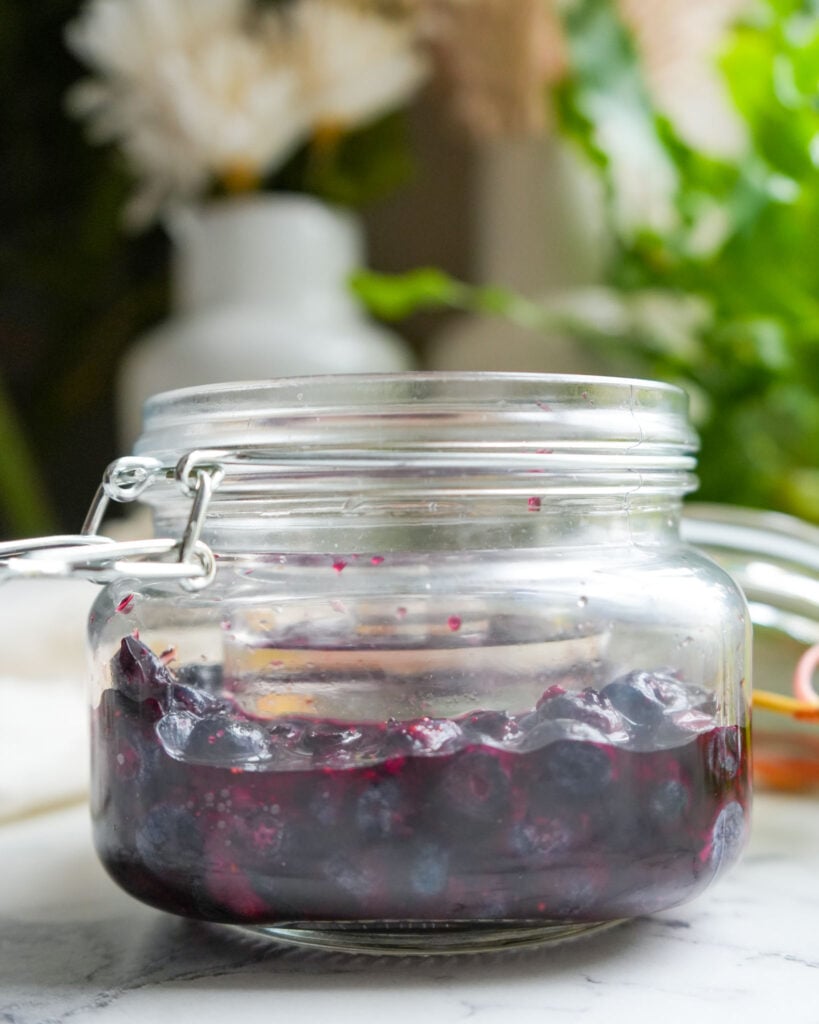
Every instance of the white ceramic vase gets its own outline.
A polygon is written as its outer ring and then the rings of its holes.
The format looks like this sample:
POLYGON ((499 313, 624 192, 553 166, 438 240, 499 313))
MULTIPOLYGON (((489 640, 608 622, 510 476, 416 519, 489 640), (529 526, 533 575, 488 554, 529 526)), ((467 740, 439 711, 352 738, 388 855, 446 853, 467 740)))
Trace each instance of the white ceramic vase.
POLYGON ((413 368, 413 356, 404 342, 391 332, 368 320, 346 285, 350 273, 366 264, 362 228, 355 215, 305 196, 264 194, 247 198, 219 201, 177 217, 170 226, 173 243, 173 315, 130 348, 121 365, 117 390, 122 448, 129 451, 140 430, 142 402, 152 394, 174 388, 221 382, 331 373, 395 372, 413 368))

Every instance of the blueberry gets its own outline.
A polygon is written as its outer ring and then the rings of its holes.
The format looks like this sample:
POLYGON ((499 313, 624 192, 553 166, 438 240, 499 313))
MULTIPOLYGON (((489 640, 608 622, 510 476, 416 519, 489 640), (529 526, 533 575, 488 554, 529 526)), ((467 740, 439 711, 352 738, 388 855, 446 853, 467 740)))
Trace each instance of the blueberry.
POLYGON ((553 692, 558 688, 553 688, 544 694, 537 706, 539 720, 550 721, 564 720, 581 722, 605 734, 611 733, 623 727, 620 716, 613 706, 610 700, 590 688, 577 692, 553 692))
POLYGON ((716 874, 735 861, 744 844, 746 833, 745 813, 742 805, 733 800, 721 810, 715 822, 711 835, 709 862, 716 874))
POLYGON ((156 726, 156 733, 161 743, 163 748, 170 757, 179 760, 184 758, 192 733, 198 721, 196 717, 188 712, 169 712, 162 717, 156 726))
POLYGON ((370 866, 365 864, 359 859, 336 854, 325 863, 323 872, 326 878, 334 883, 345 892, 357 898, 362 899, 374 894, 377 884, 376 872, 370 866))
POLYGON ((119 650, 110 663, 113 685, 132 701, 138 703, 152 698, 161 701, 166 699, 168 688, 175 680, 167 667, 147 646, 133 636, 128 636, 122 639, 119 650))
POLYGON ((269 760, 271 756, 268 735, 261 726, 251 721, 232 718, 224 715, 213 715, 197 720, 186 745, 185 756, 189 760, 215 764, 222 766, 254 764, 269 760))
POLYGON ((558 919, 576 920, 595 919, 600 912, 600 905, 604 895, 606 883, 606 873, 603 867, 598 868, 584 865, 573 865, 565 867, 556 867, 548 870, 546 898, 539 902, 539 906, 544 905, 546 916, 558 919))
POLYGON ((444 813, 453 815, 461 823, 466 820, 479 824, 501 821, 508 811, 510 799, 510 789, 509 780, 496 756, 488 752, 467 750, 454 758, 443 777, 440 790, 444 813))
POLYGON ((170 689, 171 702, 172 706, 200 717, 221 708, 221 702, 209 693, 178 683, 173 683, 170 689))
POLYGON ((309 798, 307 809, 312 818, 320 825, 326 828, 330 828, 334 826, 340 821, 342 809, 338 795, 334 788, 329 785, 323 785, 316 789, 309 798))
POLYGON ((708 744, 706 757, 709 769, 718 785, 722 786, 733 781, 739 772, 741 764, 741 755, 742 733, 737 727, 714 730, 708 744))
POLYGON ((260 870, 270 866, 286 847, 286 831, 283 822, 279 817, 264 811, 259 811, 247 817, 234 817, 232 824, 228 821, 228 834, 232 841, 236 857, 244 866, 260 870))
POLYGON ((202 837, 193 814, 186 808, 165 803, 154 806, 136 829, 136 850, 146 867, 157 873, 199 871, 203 846, 202 837))
POLYGON ((110 737, 118 735, 122 729, 127 727, 128 731, 141 728, 151 735, 153 724, 161 717, 162 709, 156 700, 150 699, 141 703, 135 703, 118 690, 108 688, 102 695, 97 716, 101 736, 107 741, 110 737))
POLYGON ((422 842, 418 847, 411 859, 409 867, 409 884, 413 893, 426 897, 440 895, 446 888, 449 875, 449 855, 446 849, 437 844, 430 842, 422 842))
POLYGON ((542 769, 542 781, 548 784, 558 795, 581 800, 602 796, 612 780, 612 765, 607 753, 592 743, 569 740, 558 740, 543 748, 540 753, 542 769))
POLYGON ((708 714, 713 714, 716 706, 716 699, 714 693, 701 687, 686 683, 669 674, 657 672, 652 675, 652 687, 658 699, 664 706, 667 712, 683 712, 695 709, 708 714))
POLYGON ((527 817, 525 820, 514 825, 509 834, 510 846, 513 854, 534 866, 543 867, 559 857, 572 847, 576 838, 568 821, 559 817, 527 817))
POLYGON ((386 838, 400 831, 403 824, 403 795, 400 786, 393 779, 377 780, 359 795, 355 808, 355 822, 358 830, 364 838, 369 840, 386 838))
POLYGON ((657 728, 663 720, 665 713, 665 706, 660 698, 656 685, 655 677, 649 672, 633 672, 614 681, 603 688, 600 695, 613 706, 627 722, 641 730, 651 730, 657 728))
POLYGON ((654 787, 649 793, 647 799, 648 814, 653 822, 662 826, 678 824, 689 809, 690 803, 690 794, 688 788, 680 781, 673 779, 667 779, 654 787))

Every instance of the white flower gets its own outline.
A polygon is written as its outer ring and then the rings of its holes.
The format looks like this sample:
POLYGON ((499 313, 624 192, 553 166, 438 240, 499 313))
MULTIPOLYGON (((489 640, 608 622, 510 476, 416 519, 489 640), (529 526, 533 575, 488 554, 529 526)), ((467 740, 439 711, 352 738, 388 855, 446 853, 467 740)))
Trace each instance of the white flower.
POLYGON ((413 26, 408 19, 383 17, 331 0, 299 0, 292 11, 294 29, 301 44, 305 84, 313 122, 317 128, 328 127, 345 130, 362 126, 405 103, 417 91, 427 75, 426 62, 418 51, 413 26))
POLYGON ((269 19, 253 24, 249 19, 247 0, 95 0, 66 33, 70 47, 105 77, 80 83, 69 95, 70 110, 88 121, 90 134, 98 141, 119 143, 137 178, 138 191, 129 211, 131 222, 146 222, 170 201, 197 198, 213 180, 253 185, 282 162, 307 133, 307 109, 302 101, 294 56, 279 23, 269 19))
POLYGON ((248 14, 248 0, 95 0, 86 5, 76 20, 67 26, 66 39, 70 49, 87 64, 104 74, 126 76, 139 82, 152 65, 152 59, 175 50, 196 50, 201 42, 217 34, 234 32, 248 14))

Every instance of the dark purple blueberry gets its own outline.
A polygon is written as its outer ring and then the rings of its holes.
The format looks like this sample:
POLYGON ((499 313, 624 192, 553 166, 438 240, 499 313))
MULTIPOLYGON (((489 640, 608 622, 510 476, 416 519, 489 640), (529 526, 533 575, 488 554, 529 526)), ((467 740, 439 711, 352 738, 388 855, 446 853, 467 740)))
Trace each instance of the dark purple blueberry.
POLYGON ((660 698, 654 676, 647 672, 631 672, 604 687, 600 695, 618 711, 625 721, 641 730, 651 730, 657 728, 662 723, 665 713, 665 706, 660 698))
MULTIPOLYGON (((456 830, 466 821, 482 825, 503 820, 508 812, 510 800, 510 782, 497 757, 488 751, 468 750, 455 756, 446 768, 440 785, 439 794, 442 814, 449 817, 456 830)), ((444 828, 449 822, 443 821, 444 828)))
POLYGON ((111 659, 111 672, 114 686, 128 698, 136 703, 151 699, 164 702, 170 685, 174 682, 174 677, 165 664, 144 644, 133 636, 127 636, 122 639, 118 653, 111 659))
POLYGON ((408 873, 410 889, 415 894, 422 897, 438 896, 446 889, 449 875, 449 852, 439 844, 431 842, 421 842, 411 856, 408 873))
POLYGON ((400 833, 404 827, 404 795, 400 786, 394 779, 380 779, 375 781, 359 795, 355 807, 355 825, 362 837, 367 840, 382 839, 400 833))
POLYGON ((531 816, 511 827, 509 835, 510 849, 514 856, 522 859, 532 866, 541 867, 561 858, 575 843, 577 838, 568 820, 560 817, 543 817, 531 816))
POLYGON ((746 836, 746 826, 745 815, 742 805, 733 800, 721 810, 715 822, 711 835, 709 862, 715 873, 720 871, 735 861, 742 849, 746 836))
POLYGON ((376 873, 371 866, 358 857, 349 856, 344 854, 335 854, 325 863, 323 873, 326 878, 346 893, 360 900, 365 899, 373 894, 377 887, 378 881, 376 873))
MULTIPOLYGON (((343 802, 339 797, 338 788, 332 784, 332 780, 328 779, 313 789, 306 807, 308 813, 314 821, 312 828, 316 831, 316 824, 326 829, 342 824, 342 817, 345 810, 343 802)), ((315 832, 318 836, 320 845, 328 841, 325 833, 319 831, 315 832)))
POLYGON ((706 756, 709 770, 718 786, 729 784, 736 778, 741 762, 741 753, 742 733, 737 727, 713 730, 709 739, 706 756))
POLYGON ((225 715, 215 715, 197 720, 188 739, 184 757, 192 761, 223 766, 257 764, 269 760, 271 756, 268 734, 263 727, 252 721, 231 718, 225 715))
POLYGON ((553 692, 558 688, 553 688, 544 694, 537 706, 539 719, 543 721, 555 721, 564 720, 580 722, 606 734, 622 729, 623 725, 621 718, 608 699, 589 688, 579 692, 553 692))
POLYGON ((287 847, 287 832, 283 821, 280 816, 261 810, 244 817, 235 816, 227 819, 227 834, 231 842, 234 855, 243 864, 255 870, 261 870, 272 865, 287 847))
POLYGON ((176 873, 200 870, 203 846, 203 841, 195 817, 188 809, 171 804, 164 803, 154 806, 136 828, 136 851, 146 868, 160 875, 166 872, 176 873))
POLYGON ((612 779, 612 763, 606 751, 591 743, 568 740, 558 740, 543 748, 539 754, 543 782, 548 784, 551 790, 560 796, 574 800, 595 799, 604 795, 612 779))
POLYGON ((550 898, 544 901, 546 916, 558 919, 579 920, 594 918, 599 911, 601 901, 605 899, 606 892, 607 872, 603 866, 598 867, 585 864, 574 864, 566 866, 552 868, 545 874, 550 898))
POLYGON ((162 709, 158 702, 152 699, 137 704, 120 691, 109 688, 102 695, 98 712, 98 718, 101 734, 105 738, 118 734, 119 730, 126 727, 130 730, 139 727, 152 731, 153 724, 162 716, 162 709))
POLYGON ((674 826, 682 820, 690 807, 691 795, 687 786, 679 780, 673 779, 667 779, 652 787, 647 796, 647 806, 649 817, 654 823, 664 827, 674 826))
POLYGON ((198 722, 197 717, 189 712, 167 712, 156 725, 156 733, 164 749, 168 755, 176 759, 184 759, 192 733, 198 722))
POLYGON ((200 717, 219 709, 223 704, 219 699, 207 692, 179 683, 173 683, 170 689, 170 702, 173 707, 200 717))
POLYGON ((658 699, 663 705, 667 712, 682 712, 692 710, 698 710, 712 715, 716 708, 716 698, 714 693, 701 687, 683 682, 674 676, 667 673, 656 672, 651 675, 653 689, 658 699))

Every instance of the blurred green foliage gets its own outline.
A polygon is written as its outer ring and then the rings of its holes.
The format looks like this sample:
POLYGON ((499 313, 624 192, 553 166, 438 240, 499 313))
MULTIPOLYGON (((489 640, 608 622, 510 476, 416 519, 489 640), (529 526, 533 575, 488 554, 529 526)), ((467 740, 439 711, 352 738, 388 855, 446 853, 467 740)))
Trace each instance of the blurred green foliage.
POLYGON ((611 162, 598 142, 604 107, 596 101, 601 91, 630 106, 631 120, 665 156, 675 175, 675 222, 665 231, 637 230, 628 234, 612 222, 614 245, 607 277, 624 294, 648 288, 701 299, 708 312, 687 350, 657 351, 643 346, 631 360, 640 371, 681 381, 708 401, 702 419, 701 493, 704 498, 778 508, 819 520, 819 262, 813 254, 819 226, 819 24, 817 3, 798 0, 765 0, 756 4, 729 37, 720 63, 731 94, 748 132, 748 147, 734 160, 713 159, 683 143, 668 122, 658 115, 639 76, 639 64, 627 32, 604 0, 585 0, 570 7, 564 17, 571 50, 572 73, 557 92, 562 126, 599 168, 613 205, 611 162), (703 246, 704 226, 717 225, 717 239, 703 246))
POLYGON ((819 259, 815 254, 819 215, 819 3, 796 0, 760 0, 728 38, 720 66, 748 134, 748 146, 734 159, 717 159, 688 146, 653 105, 632 39, 609 0, 574 0, 562 13, 570 52, 570 72, 553 95, 562 132, 579 146, 604 185, 611 243, 602 315, 597 294, 594 302, 536 304, 499 289, 470 288, 435 271, 420 271, 399 279, 361 275, 353 285, 376 314, 395 317, 416 308, 442 305, 498 313, 536 329, 568 331, 616 359, 618 371, 682 383, 692 395, 702 440, 700 498, 779 509, 819 521, 819 259), (670 218, 659 227, 621 217, 623 140, 614 154, 607 119, 614 117, 627 128, 635 152, 648 153, 669 183, 670 218))

